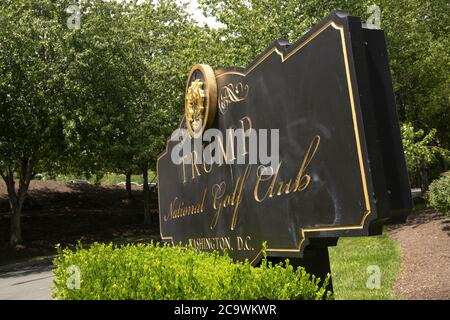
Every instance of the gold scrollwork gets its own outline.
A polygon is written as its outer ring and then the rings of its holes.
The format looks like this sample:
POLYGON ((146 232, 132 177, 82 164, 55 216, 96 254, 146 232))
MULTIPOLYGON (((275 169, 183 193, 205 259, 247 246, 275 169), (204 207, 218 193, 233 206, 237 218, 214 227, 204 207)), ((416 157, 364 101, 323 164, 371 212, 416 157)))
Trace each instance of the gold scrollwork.
POLYGON ((227 85, 222 87, 220 91, 219 102, 219 109, 222 114, 225 114, 230 104, 238 102, 245 100, 248 94, 249 88, 247 84, 245 86, 240 82, 235 85, 231 83, 227 85))

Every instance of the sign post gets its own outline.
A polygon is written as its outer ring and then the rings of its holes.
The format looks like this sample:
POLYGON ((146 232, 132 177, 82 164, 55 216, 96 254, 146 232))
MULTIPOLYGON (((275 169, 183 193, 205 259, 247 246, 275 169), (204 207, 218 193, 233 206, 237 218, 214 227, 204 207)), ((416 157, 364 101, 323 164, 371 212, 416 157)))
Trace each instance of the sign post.
POLYGON ((205 251, 225 251, 236 260, 248 260, 254 265, 261 261, 263 242, 267 245, 267 255, 274 259, 290 258, 306 267, 307 271, 322 277, 329 272, 328 246, 335 246, 339 237, 379 235, 386 221, 405 219, 412 205, 393 92, 383 31, 363 28, 360 19, 340 12, 333 12, 296 42, 276 41, 245 68, 230 67, 213 71, 208 65, 194 65, 187 83, 185 115, 177 131, 168 142, 165 151, 159 156, 157 166, 161 236, 163 240, 192 246, 205 251))

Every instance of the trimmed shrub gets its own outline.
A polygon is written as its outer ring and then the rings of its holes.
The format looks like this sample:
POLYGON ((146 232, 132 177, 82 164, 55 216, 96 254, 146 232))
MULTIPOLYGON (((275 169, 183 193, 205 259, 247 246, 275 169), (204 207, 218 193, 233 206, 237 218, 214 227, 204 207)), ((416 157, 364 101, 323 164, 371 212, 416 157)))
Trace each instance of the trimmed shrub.
POLYGON ((430 206, 437 210, 450 216, 450 171, 448 171, 440 178, 434 181, 430 184, 428 193, 427 194, 427 198, 430 206))
POLYGON ((194 300, 209 299, 213 300, 220 299, 232 300, 243 299, 325 299, 332 298, 331 293, 325 289, 328 279, 320 286, 319 279, 307 274, 303 268, 294 268, 287 259, 284 264, 274 265, 265 258, 259 267, 252 267, 248 262, 236 263, 228 256, 215 253, 203 253, 191 248, 184 249, 177 246, 160 245, 156 243, 118 246, 94 243, 90 248, 82 248, 80 244, 76 251, 58 248, 58 254, 54 261, 56 268, 53 272, 56 276, 53 297, 57 299, 131 299, 146 300, 159 299, 176 300, 181 299, 194 300), (76 280, 79 271, 78 287, 76 280))

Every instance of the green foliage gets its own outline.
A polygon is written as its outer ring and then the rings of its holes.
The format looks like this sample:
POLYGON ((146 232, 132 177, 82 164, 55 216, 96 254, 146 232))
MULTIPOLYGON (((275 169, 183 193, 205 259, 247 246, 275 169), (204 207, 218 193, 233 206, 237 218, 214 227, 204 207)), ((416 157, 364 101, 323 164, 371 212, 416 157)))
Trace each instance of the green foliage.
POLYGON ((329 248, 331 270, 332 270, 334 293, 335 298, 339 300, 348 300, 352 299, 373 300, 380 299, 384 300, 397 298, 393 291, 393 286, 398 273, 400 269, 400 249, 398 243, 385 232, 382 236, 362 237, 340 238, 336 247, 329 248), (371 274, 366 270, 370 266, 379 266, 381 273, 381 281, 379 289, 369 289, 366 284, 371 274))
MULTIPOLYGON (((57 175, 53 177, 46 174, 40 174, 36 180, 52 180, 68 182, 72 180, 80 180, 78 179, 87 180, 93 184, 98 183, 102 185, 115 185, 125 182, 126 178, 123 174, 108 173, 101 176, 94 176, 66 175, 57 175)), ((131 183, 143 184, 143 180, 142 175, 131 175, 131 183)), ((156 179, 156 173, 153 171, 148 171, 149 179, 150 183, 156 179)))
POLYGON ((10 244, 14 246, 22 241, 21 228, 21 212, 31 179, 36 172, 53 170, 57 167, 67 145, 67 137, 64 132, 66 106, 64 102, 68 94, 63 84, 65 79, 67 56, 67 29, 64 25, 65 8, 69 6, 69 0, 54 1, 48 0, 6 0, 0 2, 0 175, 6 184, 11 212, 10 244), (19 188, 16 188, 15 176, 19 177, 19 188))
POLYGON ((450 149, 450 111, 448 113, 450 88, 450 53, 448 49, 450 42, 449 32, 450 22, 448 13, 450 9, 450 2, 445 0, 381 0, 375 2, 381 7, 382 17, 382 28, 386 34, 396 99, 400 121, 413 123, 415 127, 428 131, 436 129, 436 138, 443 148, 450 149))
POLYGON ((450 216, 450 170, 442 175, 442 177, 434 181, 430 184, 428 193, 427 194, 427 199, 430 206, 437 210, 450 216))
POLYGON ((191 32, 193 24, 184 7, 175 0, 118 1, 88 0, 76 1, 81 11, 81 24, 79 29, 71 29, 66 25, 70 15, 66 10, 75 2, 67 0, 6 0, 0 2, 0 174, 8 186, 8 192, 14 219, 11 244, 20 242, 20 216, 30 180, 36 172, 47 172, 51 174, 99 176, 106 172, 125 173, 144 173, 155 167, 157 155, 163 150, 166 139, 176 126, 182 112, 184 81, 192 61, 179 54, 188 47, 188 40, 196 35, 191 32), (14 190, 14 175, 19 176, 20 185, 17 194, 14 190))
POLYGON ((319 279, 309 275, 301 268, 296 269, 286 261, 285 267, 281 264, 273 265, 264 259, 259 267, 252 267, 248 262, 235 264, 229 256, 215 253, 201 253, 191 247, 186 249, 152 243, 146 244, 119 246, 96 244, 85 250, 80 245, 76 251, 58 248, 59 252, 54 261, 56 278, 53 296, 58 299, 193 299, 315 299, 332 298, 323 286, 318 285, 319 279), (67 282, 72 275, 69 266, 75 265, 80 269, 80 289, 68 289, 67 282))
MULTIPOLYGON (((119 183, 124 183, 126 179, 125 175, 121 174, 107 173, 109 174, 105 174, 100 180, 101 185, 116 185, 119 183)), ((131 177, 131 181, 132 183, 143 184, 143 180, 142 175, 132 175, 131 177)), ((148 172, 150 182, 154 181, 156 178, 156 173, 152 171, 148 172)))
POLYGON ((428 168, 432 165, 437 162, 438 158, 441 157, 446 160, 450 160, 450 152, 447 150, 437 145, 436 136, 436 129, 432 129, 429 133, 425 134, 424 130, 420 129, 416 131, 411 123, 403 123, 401 127, 402 140, 404 149, 405 156, 409 173, 413 179, 419 175, 421 170, 428 168))
POLYGON ((65 147, 66 140, 63 132, 64 122, 64 107, 63 100, 66 93, 60 84, 64 82, 64 74, 66 67, 66 29, 61 22, 65 13, 63 8, 69 6, 69 1, 59 1, 41 0, 37 1, 27 0, 16 1, 6 0, 0 2, 0 172, 6 176, 10 170, 21 174, 24 168, 23 162, 30 162, 29 169, 34 172, 38 167, 51 167, 54 161, 58 160, 61 152, 65 147))
POLYGON ((157 154, 162 151, 166 139, 177 125, 183 100, 184 82, 188 68, 186 58, 178 56, 178 51, 185 48, 191 24, 183 7, 174 0, 144 1, 119 1, 83 0, 81 4, 82 25, 80 29, 72 32, 70 40, 71 47, 67 54, 68 60, 68 75, 67 84, 72 91, 67 100, 71 107, 69 134, 72 142, 68 152, 73 156, 67 158, 69 171, 79 173, 116 172, 123 173, 129 171, 139 172, 146 168, 154 168, 157 154))

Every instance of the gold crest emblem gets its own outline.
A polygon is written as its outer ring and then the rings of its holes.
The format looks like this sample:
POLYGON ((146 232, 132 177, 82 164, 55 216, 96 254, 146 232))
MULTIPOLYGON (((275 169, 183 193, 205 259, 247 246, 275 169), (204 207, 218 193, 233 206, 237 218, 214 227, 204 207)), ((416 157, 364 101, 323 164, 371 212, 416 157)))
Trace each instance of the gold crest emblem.
POLYGON ((186 97, 186 111, 187 111, 186 115, 187 119, 190 123, 194 132, 196 132, 201 129, 204 118, 204 104, 205 92, 202 88, 204 83, 197 78, 191 85, 188 89, 186 97))
POLYGON ((192 68, 186 87, 185 108, 185 114, 186 126, 192 138, 197 138, 201 136, 206 128, 211 126, 216 113, 217 103, 217 86, 214 72, 210 66, 206 65, 197 65, 192 68))

